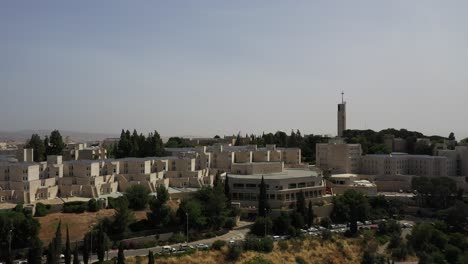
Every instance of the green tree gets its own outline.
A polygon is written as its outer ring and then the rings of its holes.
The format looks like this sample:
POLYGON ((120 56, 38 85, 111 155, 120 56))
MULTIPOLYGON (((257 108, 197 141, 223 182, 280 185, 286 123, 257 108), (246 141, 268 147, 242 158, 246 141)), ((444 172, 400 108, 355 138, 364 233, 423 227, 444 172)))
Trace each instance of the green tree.
POLYGON ((33 264, 42 264, 43 246, 42 242, 37 238, 36 238, 31 241, 31 244, 28 250, 28 255, 27 257, 28 263, 33 264))
POLYGON ((65 254, 64 253, 65 260, 65 264, 71 264, 71 252, 70 243, 69 232, 69 228, 67 224, 66 231, 66 237, 65 254))
POLYGON ((99 263, 103 263, 104 261, 105 253, 108 249, 108 242, 109 240, 106 234, 102 225, 100 225, 98 229, 97 238, 97 242, 96 249, 99 262, 99 263))
POLYGON ((169 224, 170 220, 170 214, 171 210, 166 204, 169 199, 169 194, 167 190, 164 185, 159 185, 156 190, 157 194, 156 199, 150 199, 150 206, 151 212, 147 212, 147 218, 151 224, 155 227, 164 226, 169 224))
POLYGON ((251 233, 257 236, 265 236, 265 232, 267 234, 271 233, 271 228, 272 230, 273 224, 271 218, 267 217, 257 217, 256 221, 255 221, 250 230, 250 234, 251 233))
POLYGON ((51 132, 49 140, 49 146, 46 145, 46 155, 62 155, 63 150, 65 146, 63 139, 59 131, 57 130, 55 130, 51 132))
POLYGON ((281 235, 287 235, 288 233, 288 229, 290 228, 291 224, 291 220, 289 216, 290 215, 285 212, 281 212, 280 215, 273 220, 273 228, 274 234, 281 235))
POLYGON ((38 134, 33 134, 29 140, 28 141, 25 147, 28 148, 32 148, 33 150, 33 157, 35 162, 40 162, 45 160, 45 147, 44 142, 43 142, 38 134))
POLYGON ((154 264, 155 262, 154 255, 152 251, 149 251, 148 256, 148 264, 154 264))
POLYGON ((125 264, 124 248, 123 243, 120 243, 118 249, 117 264, 125 264))
POLYGON ((242 144, 242 140, 240 135, 240 131, 237 135, 235 142, 235 146, 241 146, 242 144))
POLYGON ((224 182, 224 193, 227 199, 227 206, 230 207, 231 205, 231 197, 229 183, 229 179, 228 174, 226 174, 224 182))
POLYGON ((100 207, 96 200, 96 199, 93 198, 88 201, 88 211, 93 212, 95 212, 99 211, 100 207))
POLYGON ((313 225, 314 221, 314 213, 312 203, 312 201, 309 201, 307 215, 307 224, 310 228, 313 225))
POLYGON ((449 135, 448 139, 451 140, 455 140, 455 136, 453 132, 452 131, 449 135))
POLYGON ((60 220, 56 230, 55 237, 53 241, 54 247, 54 261, 56 261, 52 264, 59 263, 60 259, 60 255, 62 252, 62 241, 61 226, 61 222, 60 220))
POLYGON ((334 207, 332 213, 332 219, 336 222, 350 222, 350 228, 351 234, 355 234, 357 231, 357 222, 358 220, 362 221, 367 220, 370 210, 370 206, 368 201, 366 197, 360 192, 353 190, 347 190, 343 195, 339 196, 333 198, 334 207))
POLYGON ((207 222, 206 218, 203 214, 202 207, 201 203, 196 199, 187 200, 185 198, 181 203, 177 212, 177 216, 179 219, 179 223, 185 224, 187 220, 187 213, 189 218, 189 227, 195 229, 201 229, 205 227, 207 222))
POLYGON ((130 224, 135 220, 134 213, 129 209, 128 205, 128 201, 125 197, 121 197, 116 201, 114 219, 112 226, 113 234, 121 235, 125 233, 126 233, 129 224, 130 224))
POLYGON ((141 185, 132 185, 131 187, 127 188, 125 192, 125 196, 127 199, 129 203, 129 207, 135 210, 144 210, 148 204, 150 191, 145 186, 141 185))
POLYGON ((307 216, 306 211, 306 203, 305 199, 304 194, 301 189, 301 191, 297 194, 296 199, 297 197, 296 204, 296 211, 300 214, 305 218, 307 216))
POLYGON ((83 260, 84 264, 88 264, 90 250, 91 238, 89 234, 86 234, 84 238, 84 241, 82 250, 83 260))
POLYGON ((266 184, 265 184, 263 176, 262 175, 261 181, 259 185, 258 207, 258 215, 262 217, 266 217, 270 209, 270 207, 268 201, 267 193, 266 188, 266 184))

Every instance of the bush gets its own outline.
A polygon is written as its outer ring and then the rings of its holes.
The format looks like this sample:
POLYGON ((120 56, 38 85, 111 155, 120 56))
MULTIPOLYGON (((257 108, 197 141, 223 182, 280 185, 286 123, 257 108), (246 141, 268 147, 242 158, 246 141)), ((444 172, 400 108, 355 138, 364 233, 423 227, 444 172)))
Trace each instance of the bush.
POLYGON ((244 250, 248 251, 249 250, 253 251, 269 253, 273 250, 273 241, 272 239, 268 237, 259 239, 257 238, 250 237, 245 240, 244 245, 244 250))
POLYGON ((50 205, 44 205, 44 204, 39 202, 39 203, 36 204, 36 208, 35 215, 36 217, 40 217, 45 216, 49 213, 50 205))
POLYGON ((298 256, 296 256, 295 259, 296 263, 299 264, 307 264, 307 263, 302 257, 298 256))
POLYGON ((96 200, 96 199, 92 198, 94 199, 89 200, 88 203, 88 209, 86 209, 90 212, 96 212, 100 210, 100 207, 96 200))
POLYGON ((322 239, 325 240, 331 240, 332 236, 332 234, 330 230, 324 230, 321 235, 322 235, 322 239))
POLYGON ((170 237, 169 242, 174 243, 181 243, 185 242, 186 238, 187 237, 183 234, 181 233, 177 233, 175 234, 174 234, 170 237))
POLYGON ((228 218, 225 223, 224 226, 225 228, 230 230, 234 227, 236 226, 235 219, 233 218, 228 218))
POLYGON ((288 242, 283 240, 282 240, 278 242, 278 247, 279 245, 280 250, 285 251, 288 249, 288 242))
POLYGON ((228 251, 226 257, 228 261, 237 261, 240 257, 242 253, 242 247, 238 245, 234 244, 235 245, 231 245, 228 247, 228 251))
POLYGON ((266 226, 266 232, 267 234, 270 233, 273 224, 271 218, 267 217, 268 218, 261 217, 257 217, 256 221, 255 222, 252 226, 250 230, 251 233, 258 236, 264 236, 265 234, 265 224, 266 226))
POLYGON ((273 262, 269 260, 262 258, 264 257, 258 256, 256 256, 250 260, 244 263, 247 264, 273 264, 273 262))
POLYGON ((217 240, 215 241, 214 241, 212 245, 212 249, 217 250, 221 250, 223 246, 224 247, 226 244, 226 242, 222 240, 217 240))
POLYGON ((88 207, 87 202, 76 201, 74 202, 70 202, 64 203, 63 208, 63 212, 66 213, 82 213, 86 211, 88 207))
POLYGON ((141 210, 145 209, 148 203, 149 199, 149 193, 150 193, 149 189, 142 185, 133 185, 126 189, 125 193, 125 197, 128 199, 129 203, 129 208, 136 210, 141 210))

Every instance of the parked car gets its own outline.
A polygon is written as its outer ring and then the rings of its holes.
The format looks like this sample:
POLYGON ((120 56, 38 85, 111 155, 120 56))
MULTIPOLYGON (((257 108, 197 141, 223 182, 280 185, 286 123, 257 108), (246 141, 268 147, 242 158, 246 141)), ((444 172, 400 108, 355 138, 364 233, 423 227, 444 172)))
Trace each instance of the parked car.
POLYGON ((208 249, 209 248, 208 245, 204 244, 198 244, 196 247, 199 249, 208 249))

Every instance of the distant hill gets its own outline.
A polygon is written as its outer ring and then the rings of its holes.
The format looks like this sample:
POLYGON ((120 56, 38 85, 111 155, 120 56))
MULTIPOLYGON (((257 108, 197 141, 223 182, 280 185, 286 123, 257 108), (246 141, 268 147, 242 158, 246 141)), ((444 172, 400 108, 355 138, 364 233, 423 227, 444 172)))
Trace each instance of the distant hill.
MULTIPOLYGON (((31 135, 35 133, 43 137, 50 134, 52 130, 23 130, 19 131, 12 131, 4 132, 0 131, 0 141, 12 141, 18 143, 23 143, 31 137, 31 135)), ((94 133, 81 132, 71 131, 60 131, 63 138, 69 137, 70 141, 77 142, 82 142, 97 141, 102 140, 106 138, 113 137, 119 137, 119 134, 94 133)))

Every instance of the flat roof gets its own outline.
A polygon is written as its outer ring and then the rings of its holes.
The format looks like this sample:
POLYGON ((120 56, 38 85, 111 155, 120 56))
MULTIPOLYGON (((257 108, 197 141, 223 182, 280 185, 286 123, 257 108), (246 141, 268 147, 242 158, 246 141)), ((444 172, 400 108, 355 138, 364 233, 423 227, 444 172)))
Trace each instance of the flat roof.
POLYGON ((313 177, 317 177, 320 175, 316 172, 311 170, 301 169, 284 169, 282 172, 278 173, 253 174, 249 175, 235 174, 228 174, 229 179, 230 178, 239 179, 260 179, 263 177, 266 179, 281 179, 300 178, 313 177))
POLYGON ((177 193, 182 193, 195 192, 199 190, 199 188, 186 188, 172 187, 168 187, 168 191, 170 194, 177 193))

